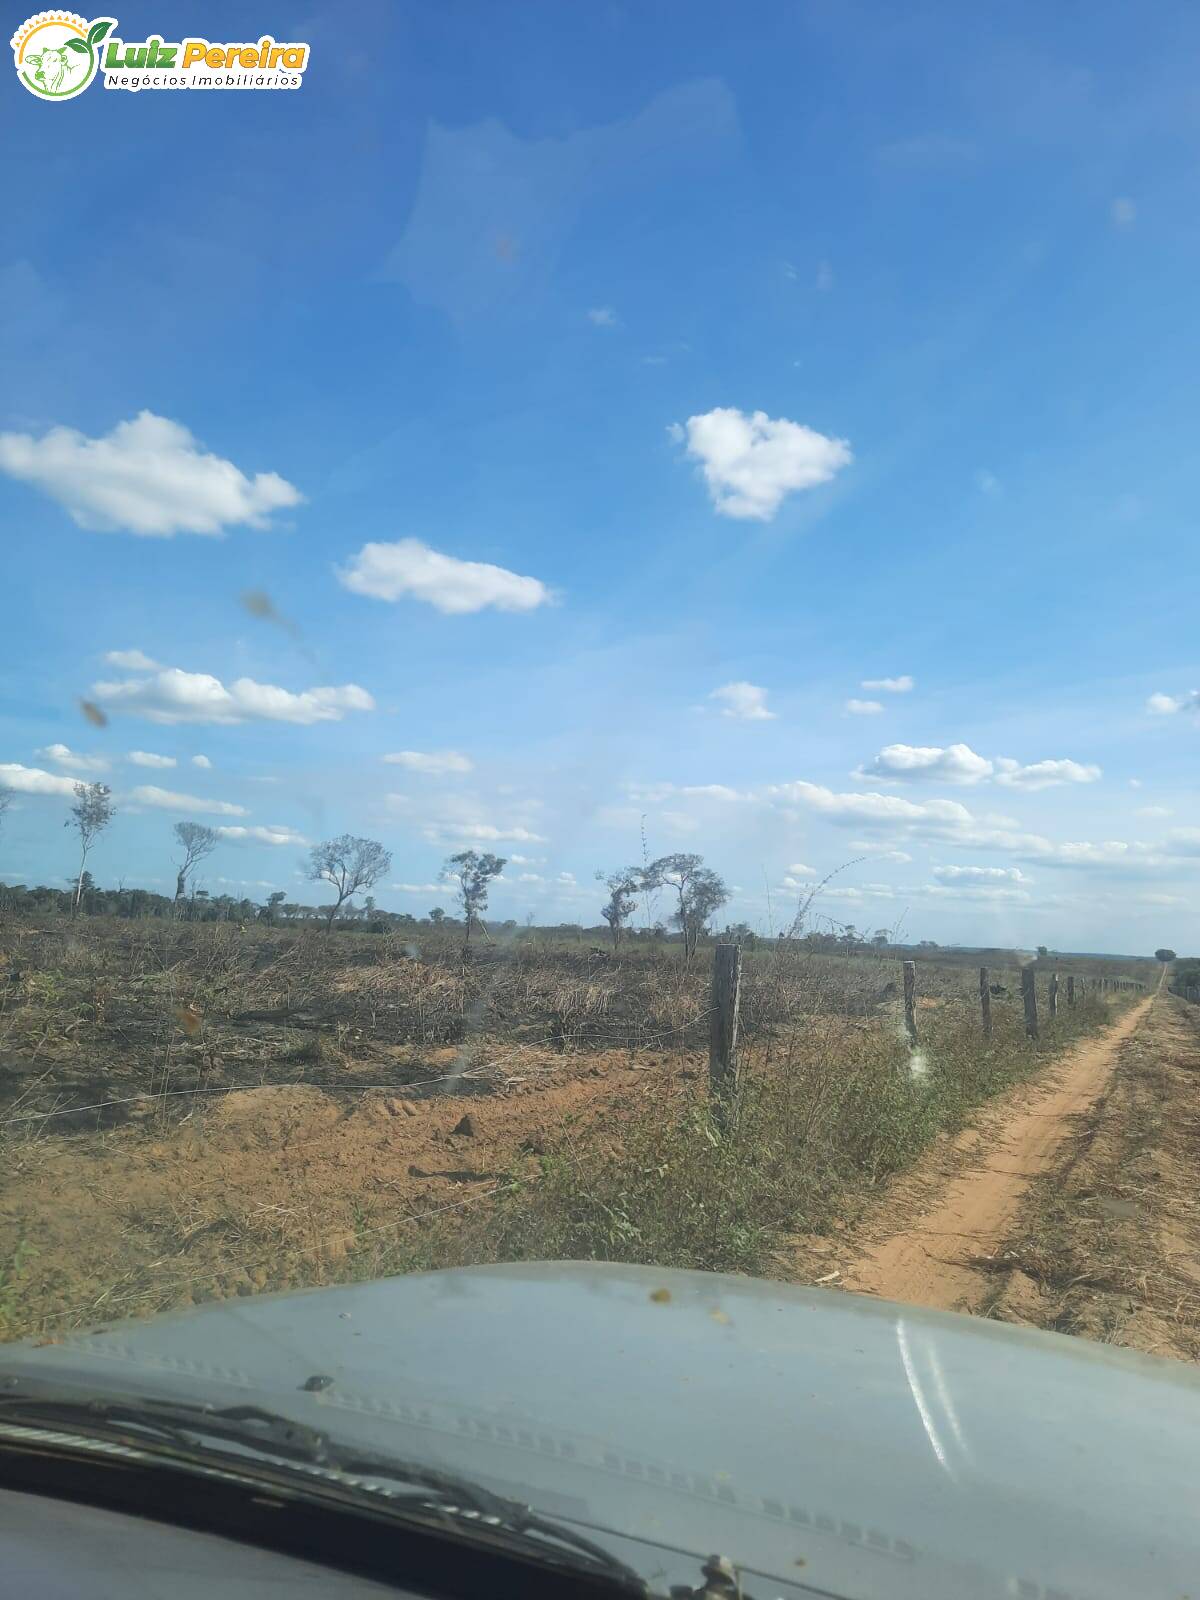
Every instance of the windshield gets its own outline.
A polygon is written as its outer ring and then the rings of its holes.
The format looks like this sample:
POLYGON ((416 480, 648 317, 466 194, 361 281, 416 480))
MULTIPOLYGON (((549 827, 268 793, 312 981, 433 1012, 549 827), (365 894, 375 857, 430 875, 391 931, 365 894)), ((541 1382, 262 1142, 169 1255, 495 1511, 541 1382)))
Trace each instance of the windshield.
MULTIPOLYGON (((1111 1368, 1093 1344, 1175 1359, 1182 1375, 1200 1354, 1192 1100, 1200 1066, 1190 392, 1195 364, 1194 89, 1200 25, 1189 7, 249 6, 209 4, 186 18, 143 0, 116 15, 13 17, 12 69, 0 97, 11 193, 0 228, 0 511, 7 601, 0 649, 0 1338, 57 1353, 94 1327, 216 1342, 264 1405, 334 1431, 364 1312, 340 1299, 348 1334, 317 1358, 303 1302, 275 1301, 268 1328, 252 1321, 267 1296, 311 1289, 422 1294, 419 1275, 450 1269, 437 1305, 504 1320, 506 1352, 441 1312, 427 1368, 376 1351, 362 1390, 403 1381, 374 1449, 476 1477, 538 1509, 628 1529, 674 1473, 712 1484, 734 1469, 682 1400, 652 1424, 651 1375, 674 1348, 715 1386, 743 1281, 831 1316, 967 1312, 977 1356, 928 1356, 923 1322, 879 1345, 879 1394, 897 1394, 912 1441, 960 1499, 978 1460, 962 1434, 1006 1364, 996 1325, 1074 1335, 1085 1393, 1103 1413, 1111 1368), (555 1386, 536 1384, 548 1340, 578 1349, 588 1304, 620 1347, 644 1337, 642 1388, 619 1361, 595 1410, 566 1359, 555 1386), (597 1504, 563 1443, 620 1462, 628 1499, 597 1504), (477 1426, 554 1439, 556 1470, 508 1464, 477 1426)), ((808 1515, 805 1578, 867 1517, 845 1484, 831 1507, 780 1443, 749 1492, 808 1515)), ((771 1409, 744 1397, 721 1426, 770 1428, 771 1409)), ((829 1339, 782 1337, 780 1361, 830 1356, 829 1339)), ((752 1568, 758 1522, 720 1552, 752 1568)), ((707 1556, 703 1518, 677 1542, 707 1556)))

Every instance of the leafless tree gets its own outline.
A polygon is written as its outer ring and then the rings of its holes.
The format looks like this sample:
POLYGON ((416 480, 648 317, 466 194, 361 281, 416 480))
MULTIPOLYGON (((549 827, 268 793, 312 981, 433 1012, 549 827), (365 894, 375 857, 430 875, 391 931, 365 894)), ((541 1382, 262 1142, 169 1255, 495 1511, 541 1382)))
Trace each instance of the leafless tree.
POLYGON ((71 809, 71 814, 63 826, 76 828, 80 838, 81 858, 72 906, 72 916, 77 912, 83 885, 83 878, 87 856, 98 835, 109 825, 115 813, 109 786, 99 782, 87 784, 81 782, 74 785, 76 800, 71 809))
POLYGON ((391 854, 377 841, 346 834, 313 846, 310 852, 306 875, 310 880, 328 882, 334 889, 337 897, 327 914, 326 931, 330 931, 343 904, 360 890, 371 889, 391 869, 391 854))
POLYGON ((219 836, 213 828, 190 821, 175 824, 174 832, 179 845, 184 852, 184 860, 178 865, 177 880, 174 901, 177 916, 187 889, 187 879, 196 865, 211 854, 219 842, 219 836))

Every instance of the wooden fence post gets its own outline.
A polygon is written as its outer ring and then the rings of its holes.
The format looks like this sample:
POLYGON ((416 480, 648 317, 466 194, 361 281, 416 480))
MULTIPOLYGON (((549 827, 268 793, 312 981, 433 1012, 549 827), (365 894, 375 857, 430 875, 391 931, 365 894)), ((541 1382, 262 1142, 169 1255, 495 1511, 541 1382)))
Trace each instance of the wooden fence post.
POLYGON ((1074 1007, 1076 998, 1075 991, 1076 980, 1073 974, 1068 974, 1067 981, 1067 1001, 1068 1007, 1074 1007))
POLYGON ((1038 1025, 1034 966, 1028 965, 1021 970, 1021 984, 1024 1007, 1026 1033, 1029 1038, 1036 1041, 1038 1037, 1038 1025))
POLYGON ((1058 1008, 1058 996, 1059 980, 1057 971, 1051 973, 1048 989, 1048 1010, 1049 1016, 1052 1020, 1057 1016, 1058 1008))
POLYGON ((990 1038, 992 1033, 992 1026, 990 1001, 989 973, 987 967, 981 967, 979 975, 979 987, 983 1034, 985 1038, 990 1038))
POLYGON ((710 1091, 713 1102, 727 1105, 737 1087, 737 1063, 738 1019, 740 999, 741 951, 738 945, 719 944, 715 947, 712 980, 710 1020, 710 1091))
POLYGON ((915 963, 911 960, 904 960, 903 966, 904 1017, 906 1031, 911 1045, 916 1046, 918 1039, 915 1012, 915 963))

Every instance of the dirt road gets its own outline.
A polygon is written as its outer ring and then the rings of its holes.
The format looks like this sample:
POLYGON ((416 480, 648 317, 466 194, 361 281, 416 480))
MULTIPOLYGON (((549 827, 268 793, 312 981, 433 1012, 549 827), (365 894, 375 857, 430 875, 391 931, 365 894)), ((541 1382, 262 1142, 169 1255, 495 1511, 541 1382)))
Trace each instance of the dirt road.
POLYGON ((936 1149, 893 1186, 883 1214, 872 1217, 846 1246, 836 1280, 837 1286, 897 1301, 948 1310, 978 1311, 993 1289, 992 1273, 974 1262, 992 1256, 1004 1239, 1032 1182, 1047 1170, 1080 1117, 1100 1099, 1113 1072, 1121 1046, 1143 1023, 1154 997, 1137 1003, 1100 1037, 1086 1040, 1035 1082, 1021 1086, 984 1114, 978 1125, 936 1149))

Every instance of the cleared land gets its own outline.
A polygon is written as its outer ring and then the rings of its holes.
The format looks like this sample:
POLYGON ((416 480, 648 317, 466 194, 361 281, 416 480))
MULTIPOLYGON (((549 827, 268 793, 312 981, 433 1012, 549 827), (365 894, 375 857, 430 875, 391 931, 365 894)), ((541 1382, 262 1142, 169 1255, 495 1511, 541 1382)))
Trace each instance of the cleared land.
MULTIPOLYGON (((1024 1038, 1015 962, 993 975, 1010 993, 994 999, 994 1038, 981 1038, 974 963, 935 957, 918 963, 920 1053, 912 1054, 903 1036, 895 957, 772 947, 747 952, 743 997, 743 1092, 731 1127, 714 1122, 707 1096, 708 954, 686 971, 676 948, 637 944, 614 959, 528 937, 462 962, 454 944, 416 949, 388 936, 152 923, 77 923, 0 929, 0 1334, 17 1337, 234 1295, 459 1262, 527 1257, 605 1257, 819 1279, 838 1269, 834 1256, 924 1153, 987 1137, 989 1110, 975 1135, 967 1130, 983 1105, 1044 1073, 1081 1039, 1129 1023, 1131 995, 1087 995, 1052 1022, 1044 1015, 1047 971, 1039 973, 1044 1031, 1036 1048, 1024 1038)), ((1156 965, 1075 960, 1059 970, 1156 978, 1156 965)))

